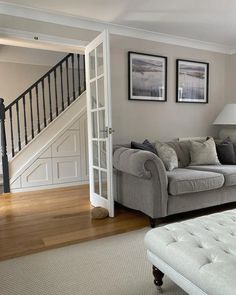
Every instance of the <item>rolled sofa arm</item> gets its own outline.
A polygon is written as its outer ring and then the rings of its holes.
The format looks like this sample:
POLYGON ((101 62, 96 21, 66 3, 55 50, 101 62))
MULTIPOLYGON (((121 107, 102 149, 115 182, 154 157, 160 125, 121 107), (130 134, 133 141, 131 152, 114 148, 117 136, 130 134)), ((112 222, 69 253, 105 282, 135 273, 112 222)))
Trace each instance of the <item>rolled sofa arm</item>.
POLYGON ((152 169, 148 169, 149 165, 148 164, 150 161, 155 167, 158 171, 158 174, 162 176, 162 181, 167 184, 167 176, 165 168, 163 163, 159 157, 153 153, 146 151, 123 147, 114 150, 113 157, 113 163, 114 167, 118 170, 132 175, 141 178, 150 179, 152 176, 152 169))
POLYGON ((114 148, 113 153, 114 177, 115 182, 114 189, 114 195, 117 202, 127 207, 141 211, 152 218, 159 218, 167 215, 168 191, 167 192, 168 182, 167 174, 163 163, 159 157, 149 151, 137 150, 124 147, 114 148))

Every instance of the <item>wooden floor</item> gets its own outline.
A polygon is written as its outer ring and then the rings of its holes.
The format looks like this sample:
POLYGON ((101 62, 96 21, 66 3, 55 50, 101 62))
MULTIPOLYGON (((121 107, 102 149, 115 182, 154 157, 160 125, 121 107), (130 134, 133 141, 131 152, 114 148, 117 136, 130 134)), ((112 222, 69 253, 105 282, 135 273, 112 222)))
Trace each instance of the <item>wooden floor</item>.
POLYGON ((0 195, 0 260, 3 260, 65 245, 76 243, 134 230, 148 225, 148 221, 147 217, 140 213, 120 207, 116 209, 116 218, 107 218, 103 220, 91 220, 90 215, 90 208, 88 186, 83 186, 24 193, 16 193, 8 195, 0 195))

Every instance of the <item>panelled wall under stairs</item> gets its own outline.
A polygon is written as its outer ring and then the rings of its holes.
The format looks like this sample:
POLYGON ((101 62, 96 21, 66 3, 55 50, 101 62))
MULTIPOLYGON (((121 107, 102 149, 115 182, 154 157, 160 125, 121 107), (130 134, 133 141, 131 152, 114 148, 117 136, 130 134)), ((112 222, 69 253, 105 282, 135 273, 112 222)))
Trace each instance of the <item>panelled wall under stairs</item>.
POLYGON ((88 158, 87 135, 87 117, 85 109, 73 122, 61 132, 48 144, 49 146, 41 152, 38 155, 33 161, 22 170, 19 176, 15 179, 11 185, 11 191, 15 192, 39 189, 76 185, 88 183, 88 158))

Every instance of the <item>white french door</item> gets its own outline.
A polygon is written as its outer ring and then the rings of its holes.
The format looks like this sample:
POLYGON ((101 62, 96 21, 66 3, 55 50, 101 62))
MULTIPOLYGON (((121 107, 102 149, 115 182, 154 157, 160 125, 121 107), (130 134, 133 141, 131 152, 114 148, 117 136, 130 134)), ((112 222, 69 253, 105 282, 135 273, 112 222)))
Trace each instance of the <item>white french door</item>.
POLYGON ((112 181, 112 138, 111 105, 110 64, 110 53, 109 34, 107 30, 103 32, 87 46, 85 52, 86 74, 87 102, 88 126, 89 154, 90 195, 90 201, 93 206, 101 206, 108 209, 110 218, 114 216, 113 182, 112 181))

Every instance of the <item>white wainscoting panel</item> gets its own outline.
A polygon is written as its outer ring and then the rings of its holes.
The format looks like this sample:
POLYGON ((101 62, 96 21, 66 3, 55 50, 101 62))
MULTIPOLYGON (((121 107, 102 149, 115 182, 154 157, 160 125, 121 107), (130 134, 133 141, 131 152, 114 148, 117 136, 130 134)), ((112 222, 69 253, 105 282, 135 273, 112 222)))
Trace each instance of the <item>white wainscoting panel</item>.
POLYGON ((52 161, 49 157, 44 159, 37 159, 29 168, 25 170, 21 177, 22 187, 29 187, 42 186, 52 184, 52 161))
POLYGON ((52 157, 51 146, 38 157, 40 158, 51 158, 52 157))
POLYGON ((80 120, 77 120, 76 122, 71 125, 70 129, 75 130, 79 130, 80 128, 80 120))
POLYGON ((71 156, 80 155, 79 136, 79 130, 68 130, 58 138, 52 145, 52 157, 58 157, 71 156))
POLYGON ((21 177, 19 177, 11 184, 11 188, 14 189, 20 189, 21 187, 21 177))
POLYGON ((53 158, 53 184, 58 183, 78 182, 80 179, 80 158, 81 157, 77 156, 75 157, 71 157, 53 158))
POLYGON ((82 116, 79 121, 80 131, 80 141, 81 155, 84 155, 82 156, 81 157, 81 179, 85 181, 88 181, 89 179, 89 173, 88 154, 88 140, 87 121, 87 116, 82 116))

